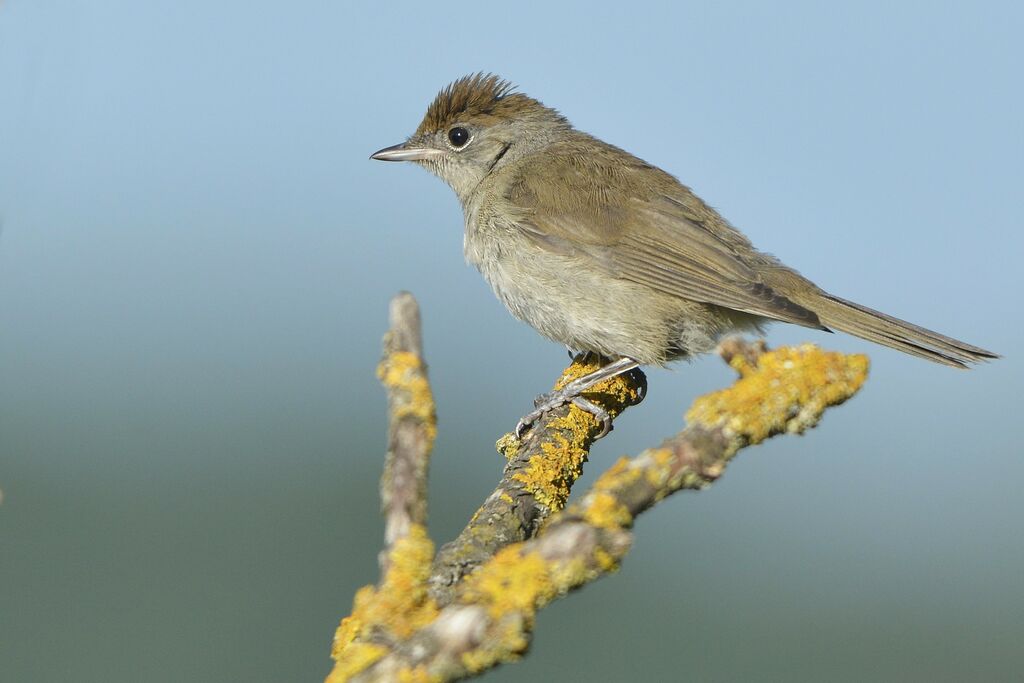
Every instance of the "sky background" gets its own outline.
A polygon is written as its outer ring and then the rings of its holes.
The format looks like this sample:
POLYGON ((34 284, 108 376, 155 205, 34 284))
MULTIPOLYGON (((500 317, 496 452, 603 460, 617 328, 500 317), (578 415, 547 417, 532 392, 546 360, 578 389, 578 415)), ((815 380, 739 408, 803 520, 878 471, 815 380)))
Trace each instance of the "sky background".
MULTIPOLYGON (((835 293, 1005 354, 1004 360, 962 373, 852 339, 779 326, 768 337, 773 345, 807 340, 873 357, 872 376, 859 397, 827 415, 817 431, 745 451, 712 490, 668 499, 637 522, 635 547, 619 572, 544 610, 527 660, 489 675, 488 680, 941 681, 1018 679, 1024 633, 1023 455, 1018 421, 1022 390, 1022 238, 1024 10, 1020 3, 577 3, 97 2, 7 0, 0 5, 0 666, 5 681, 319 681, 328 671, 330 638, 358 586, 374 581, 381 534, 376 489, 384 447, 384 395, 374 376, 390 296, 406 288, 420 299, 441 427, 431 475, 431 534, 442 543, 455 535, 498 478, 503 461, 492 447, 566 364, 564 351, 511 318, 461 256, 462 214, 451 190, 419 168, 368 161, 367 155, 412 133, 437 89, 469 71, 495 71, 568 116, 577 126, 674 173, 758 244, 835 293)), ((594 449, 584 485, 623 453, 636 453, 677 430, 692 398, 733 380, 719 359, 649 371, 650 394, 594 449)))

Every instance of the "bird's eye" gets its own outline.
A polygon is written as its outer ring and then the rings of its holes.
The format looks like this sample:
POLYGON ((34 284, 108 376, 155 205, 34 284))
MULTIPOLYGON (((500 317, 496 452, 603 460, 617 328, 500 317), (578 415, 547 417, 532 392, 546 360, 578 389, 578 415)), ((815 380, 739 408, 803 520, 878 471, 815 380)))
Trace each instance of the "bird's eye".
POLYGON ((454 147, 459 148, 463 147, 468 143, 470 136, 469 131, 463 127, 454 127, 448 131, 448 138, 450 142, 454 147))

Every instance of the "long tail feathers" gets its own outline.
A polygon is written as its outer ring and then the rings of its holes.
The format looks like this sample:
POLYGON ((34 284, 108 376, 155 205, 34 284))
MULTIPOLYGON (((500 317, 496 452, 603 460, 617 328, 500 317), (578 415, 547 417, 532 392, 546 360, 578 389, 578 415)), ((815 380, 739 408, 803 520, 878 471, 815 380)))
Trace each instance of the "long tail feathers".
POLYGON ((808 308, 815 312, 826 327, 837 330, 917 356, 952 367, 965 368, 970 364, 998 358, 998 354, 966 343, 829 294, 822 292, 808 308))

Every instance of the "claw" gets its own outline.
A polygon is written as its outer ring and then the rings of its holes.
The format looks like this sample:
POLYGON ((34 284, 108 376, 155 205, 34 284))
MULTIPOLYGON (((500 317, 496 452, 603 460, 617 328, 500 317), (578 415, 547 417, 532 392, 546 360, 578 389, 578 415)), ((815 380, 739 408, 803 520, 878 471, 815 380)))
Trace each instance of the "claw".
POLYGON ((540 418, 545 412, 538 409, 524 415, 518 422, 515 429, 515 434, 518 439, 521 439, 530 426, 540 418))
POLYGON ((531 425, 539 419, 545 414, 555 409, 573 401, 575 397, 570 393, 564 390, 542 394, 536 397, 534 401, 535 409, 531 411, 522 417, 517 424, 515 433, 517 438, 521 438, 531 425))
POLYGON ((560 392, 551 392, 538 395, 534 400, 535 409, 523 416, 517 423, 515 430, 515 436, 520 439, 531 425, 539 419, 547 412, 567 403, 571 399, 561 396, 560 392))
MULTIPOLYGON (((596 438, 603 438, 611 429, 611 417, 607 411, 587 399, 582 398, 580 394, 597 383, 625 372, 639 371, 637 361, 624 357, 616 360, 584 376, 571 381, 559 390, 538 396, 534 402, 535 409, 524 416, 518 422, 515 429, 515 436, 521 439, 530 426, 546 413, 567 403, 571 403, 591 414, 601 422, 602 430, 596 438)), ((646 377, 640 371, 640 401, 646 394, 646 377)))
POLYGON ((608 434, 611 430, 612 426, 611 416, 606 410, 581 396, 577 396, 571 399, 572 404, 594 416, 601 424, 602 430, 595 438, 595 440, 602 438, 608 434))
MULTIPOLYGON (((539 410, 544 405, 555 402, 557 397, 558 392, 550 392, 538 395, 534 400, 534 407, 539 410)), ((553 407, 557 407, 568 401, 563 400, 562 401, 555 403, 553 407)))
POLYGON ((602 429, 595 439, 599 439, 610 433, 612 426, 611 416, 607 411, 590 400, 578 395, 571 395, 561 392, 554 392, 538 396, 535 400, 535 409, 521 418, 515 427, 515 434, 517 438, 521 438, 531 425, 548 412, 569 403, 591 414, 601 423, 602 429))

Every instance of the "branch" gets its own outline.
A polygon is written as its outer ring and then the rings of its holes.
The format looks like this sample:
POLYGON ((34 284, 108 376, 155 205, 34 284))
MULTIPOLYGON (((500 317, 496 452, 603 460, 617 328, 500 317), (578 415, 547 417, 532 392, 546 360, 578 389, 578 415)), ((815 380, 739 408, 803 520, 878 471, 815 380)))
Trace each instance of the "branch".
POLYGON ((384 353, 376 373, 388 391, 389 424, 388 447, 381 484, 382 509, 385 519, 385 550, 381 558, 382 570, 387 571, 387 556, 397 541, 408 536, 415 525, 425 526, 427 519, 427 469, 436 431, 435 406, 422 357, 421 325, 418 304, 411 294, 404 292, 395 296, 390 303, 390 329, 384 339, 384 353))
MULTIPOLYGON (((508 460, 501 481, 455 540, 443 546, 434 562, 430 579, 431 595, 440 606, 451 602, 455 584, 506 545, 531 538, 551 514, 565 507, 572 486, 581 474, 591 446, 601 433, 601 423, 591 414, 572 404, 546 414, 521 442, 510 432, 498 441, 497 448, 508 460)), ((628 407, 641 402, 646 386, 646 377, 638 370, 600 383, 587 393, 588 399, 605 409, 613 419, 628 407)), ((599 368, 600 360, 581 356, 573 361, 555 384, 556 390, 575 379, 599 368)))
MULTIPOLYGON (((432 563, 433 546, 418 523, 386 553, 388 569, 379 585, 360 589, 351 614, 338 628, 332 653, 337 662, 327 681, 449 681, 474 675, 497 664, 518 658, 528 647, 536 612, 554 599, 615 569, 631 547, 634 517, 678 490, 705 488, 716 480, 739 450, 781 433, 799 433, 815 425, 826 408, 852 397, 867 377, 867 357, 824 352, 812 345, 770 351, 740 342, 723 345, 722 354, 741 376, 732 387, 697 399, 687 414, 689 426, 660 445, 614 464, 579 501, 565 509, 567 498, 598 427, 595 419, 573 407, 546 417, 531 440, 519 444, 506 435, 498 445, 511 459, 501 483, 453 545, 449 544, 432 563)), ((609 381, 600 394, 616 414, 641 396, 638 376, 609 381)), ((560 383, 587 371, 584 363, 573 363, 560 383)))

